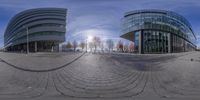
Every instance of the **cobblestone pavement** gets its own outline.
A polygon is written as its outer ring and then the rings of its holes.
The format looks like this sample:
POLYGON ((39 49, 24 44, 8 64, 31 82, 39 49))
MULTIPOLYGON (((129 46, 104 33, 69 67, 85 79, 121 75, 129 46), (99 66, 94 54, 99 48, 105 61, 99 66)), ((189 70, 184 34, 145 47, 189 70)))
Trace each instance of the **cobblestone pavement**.
POLYGON ((31 54, 27 56, 25 54, 7 53, 0 53, 0 100, 71 100, 200 100, 200 52, 186 52, 188 53, 166 54, 147 54, 141 55, 117 54, 107 54, 98 53, 94 54, 90 53, 41 53, 31 54))

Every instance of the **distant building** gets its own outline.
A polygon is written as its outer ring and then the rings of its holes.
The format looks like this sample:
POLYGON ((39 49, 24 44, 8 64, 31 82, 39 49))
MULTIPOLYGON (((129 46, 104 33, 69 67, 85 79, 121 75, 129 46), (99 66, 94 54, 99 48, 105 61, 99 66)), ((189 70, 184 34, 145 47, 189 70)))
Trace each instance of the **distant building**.
POLYGON ((195 41, 196 43, 196 37, 192 29, 190 24, 185 18, 180 15, 170 11, 158 10, 135 10, 137 11, 127 12, 125 15, 123 21, 123 33, 121 37, 129 40, 134 42, 134 47, 136 52, 141 53, 167 53, 180 52, 184 52, 194 50, 196 49, 195 41))
POLYGON ((8 25, 4 34, 4 45, 7 51, 27 51, 27 41, 28 39, 29 51, 31 52, 35 52, 54 51, 58 51, 59 47, 59 43, 63 42, 65 41, 66 25, 66 19, 67 9, 59 8, 35 8, 37 9, 32 9, 24 11, 19 13, 11 19, 8 25))

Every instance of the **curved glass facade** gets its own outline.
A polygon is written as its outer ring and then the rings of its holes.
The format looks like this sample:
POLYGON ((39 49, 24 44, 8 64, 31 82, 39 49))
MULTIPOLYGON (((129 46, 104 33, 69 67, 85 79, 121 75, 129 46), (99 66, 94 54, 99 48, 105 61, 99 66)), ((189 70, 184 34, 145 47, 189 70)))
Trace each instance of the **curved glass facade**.
POLYGON ((8 51, 26 51, 27 39, 27 31, 28 33, 28 40, 30 48, 30 51, 49 51, 53 48, 57 48, 58 50, 58 44, 65 41, 66 23, 66 16, 67 10, 62 8, 39 8, 35 9, 32 9, 24 11, 19 13, 10 20, 6 29, 4 36, 4 44, 8 51), (38 46, 43 48, 37 48, 39 47, 38 46))
POLYGON ((192 29, 190 24, 185 18, 180 15, 170 11, 158 10, 136 10, 138 11, 134 11, 126 13, 123 20, 123 27, 122 32, 123 30, 123 35, 121 35, 121 37, 132 41, 135 42, 135 46, 139 45, 138 50, 136 46, 136 52, 145 53, 163 53, 176 52, 180 52, 193 50, 197 47, 195 45, 196 39, 195 35, 192 29), (139 43, 137 39, 137 38, 139 38, 139 43), (139 35, 136 34, 140 33, 139 34, 139 35))

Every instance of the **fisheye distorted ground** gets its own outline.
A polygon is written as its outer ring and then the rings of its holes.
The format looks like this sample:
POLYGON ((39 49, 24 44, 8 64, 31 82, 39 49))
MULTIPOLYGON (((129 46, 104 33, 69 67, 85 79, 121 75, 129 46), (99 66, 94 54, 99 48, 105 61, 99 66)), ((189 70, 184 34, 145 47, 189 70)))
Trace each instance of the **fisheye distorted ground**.
POLYGON ((146 54, 142 55, 136 54, 128 55, 130 54, 104 53, 58 53, 35 53, 27 55, 26 54, 6 53, 1 52, 0 55, 0 99, 5 100, 9 99, 18 100, 42 100, 46 99, 51 100, 88 100, 155 100, 164 100, 168 99, 173 100, 198 100, 200 97, 200 77, 199 73, 200 69, 199 65, 200 63, 200 52, 193 52, 166 54, 146 54))

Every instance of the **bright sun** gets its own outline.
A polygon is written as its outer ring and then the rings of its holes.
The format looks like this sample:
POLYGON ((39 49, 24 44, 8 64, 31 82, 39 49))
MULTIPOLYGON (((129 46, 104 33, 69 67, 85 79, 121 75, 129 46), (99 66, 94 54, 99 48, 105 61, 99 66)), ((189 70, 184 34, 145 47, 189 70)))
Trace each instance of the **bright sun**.
POLYGON ((88 42, 92 42, 93 36, 89 35, 87 39, 88 42))

